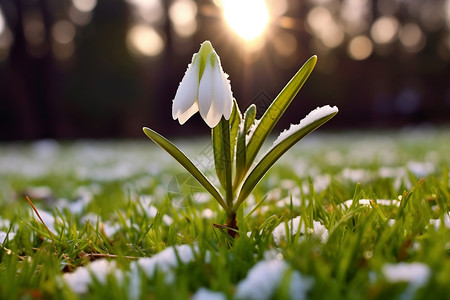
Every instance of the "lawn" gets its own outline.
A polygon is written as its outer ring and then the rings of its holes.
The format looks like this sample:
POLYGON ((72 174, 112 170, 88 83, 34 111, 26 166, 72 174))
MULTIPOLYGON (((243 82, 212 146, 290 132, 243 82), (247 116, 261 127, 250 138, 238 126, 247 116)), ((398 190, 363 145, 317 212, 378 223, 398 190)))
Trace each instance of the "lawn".
MULTIPOLYGON (((273 167, 238 211, 239 234, 233 240, 223 227, 227 217, 217 202, 164 151, 149 141, 94 141, 58 142, 47 140, 30 143, 0 143, 0 299, 315 299, 446 299, 450 293, 450 129, 423 127, 384 132, 314 133, 297 144, 273 167), (26 199, 30 198, 40 218, 26 199)), ((215 175, 212 146, 207 139, 174 140, 207 175, 215 175)))

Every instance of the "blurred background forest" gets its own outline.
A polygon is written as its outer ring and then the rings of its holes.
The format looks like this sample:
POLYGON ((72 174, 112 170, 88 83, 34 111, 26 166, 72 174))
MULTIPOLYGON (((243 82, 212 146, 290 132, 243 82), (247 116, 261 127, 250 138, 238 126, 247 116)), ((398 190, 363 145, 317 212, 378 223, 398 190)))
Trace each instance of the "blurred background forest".
POLYGON ((405 126, 449 124, 450 117, 450 0, 217 0, 0 0, 0 140, 143 137, 142 126, 149 126, 168 136, 182 136, 209 133, 209 129, 197 114, 183 126, 172 120, 171 111, 172 99, 194 52, 204 40, 210 40, 221 58, 224 71, 230 75, 233 93, 242 110, 253 102, 262 112, 303 63, 313 54, 318 55, 318 65, 279 125, 281 130, 297 122, 312 109, 327 104, 339 106, 340 114, 325 126, 329 129, 396 128, 405 126))

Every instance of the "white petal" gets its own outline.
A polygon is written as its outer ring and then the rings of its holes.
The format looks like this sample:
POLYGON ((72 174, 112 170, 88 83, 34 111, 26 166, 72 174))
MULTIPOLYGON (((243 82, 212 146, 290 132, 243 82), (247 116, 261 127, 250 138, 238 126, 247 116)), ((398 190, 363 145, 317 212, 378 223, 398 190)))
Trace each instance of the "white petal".
POLYGON ((227 78, 229 76, 226 74, 222 72, 222 76, 225 92, 226 93, 225 97, 225 101, 224 106, 223 115, 226 120, 229 120, 230 117, 232 112, 233 102, 232 98, 233 99, 232 95, 231 86, 227 78))
POLYGON ((199 85, 198 98, 199 110, 202 117, 208 125, 210 125, 207 120, 207 116, 209 111, 211 107, 213 90, 213 69, 208 60, 207 62, 199 85))
POLYGON ((216 64, 213 70, 213 93, 212 106, 220 116, 222 116, 224 110, 226 98, 226 93, 225 86, 223 80, 223 73, 220 68, 221 67, 217 64, 216 64))
POLYGON ((182 125, 193 115, 199 110, 198 102, 196 100, 193 105, 178 117, 179 123, 182 125))
POLYGON ((195 113, 194 109, 198 106, 195 105, 198 96, 199 82, 199 63, 194 63, 194 58, 192 63, 190 64, 177 90, 175 97, 173 101, 172 113, 173 119, 176 119, 183 115, 184 121, 183 123, 191 116, 195 113))

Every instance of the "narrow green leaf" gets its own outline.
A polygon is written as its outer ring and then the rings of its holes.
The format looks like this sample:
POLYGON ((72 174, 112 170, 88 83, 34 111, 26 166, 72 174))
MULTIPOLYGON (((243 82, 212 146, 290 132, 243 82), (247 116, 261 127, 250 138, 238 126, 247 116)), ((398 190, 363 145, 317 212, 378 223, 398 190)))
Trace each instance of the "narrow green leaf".
POLYGON ((255 121, 257 109, 255 104, 251 104, 248 108, 245 113, 245 125, 244 123, 245 130, 245 134, 247 134, 250 129, 251 126, 255 121))
POLYGON ((234 189, 237 189, 242 180, 245 175, 246 159, 246 137, 249 130, 252 124, 254 123, 256 115, 256 106, 253 104, 248 107, 245 113, 244 118, 244 124, 239 129, 237 141, 236 158, 236 175, 234 185, 234 189))
POLYGON ((236 147, 238 130, 239 130, 239 126, 242 120, 242 116, 238 106, 237 102, 234 98, 233 100, 234 104, 233 106, 233 110, 230 119, 230 156, 232 161, 234 161, 236 147))
POLYGON ((338 112, 333 110, 333 112, 318 119, 313 121, 291 133, 285 138, 278 143, 273 145, 262 159, 254 167, 245 180, 239 194, 237 201, 234 206, 233 210, 237 209, 242 202, 247 198, 262 178, 276 161, 289 149, 301 139, 319 127, 333 117, 338 112))
POLYGON ((214 156, 215 166, 217 175, 222 186, 226 192, 226 201, 228 206, 231 206, 233 198, 232 195, 231 176, 232 178, 232 163, 230 155, 230 130, 229 121, 222 117, 220 121, 217 126, 212 129, 212 136, 214 156))
POLYGON ((204 175, 191 161, 186 155, 173 144, 168 140, 156 132, 149 128, 145 127, 144 126, 143 130, 146 135, 158 145, 165 150, 183 166, 204 188, 211 194, 226 211, 228 211, 228 207, 224 201, 222 197, 218 191, 204 175))
POLYGON ((278 121, 303 85, 311 73, 317 61, 317 56, 312 56, 300 69, 283 89, 265 112, 250 139, 247 146, 245 173, 250 167, 264 142, 278 121))

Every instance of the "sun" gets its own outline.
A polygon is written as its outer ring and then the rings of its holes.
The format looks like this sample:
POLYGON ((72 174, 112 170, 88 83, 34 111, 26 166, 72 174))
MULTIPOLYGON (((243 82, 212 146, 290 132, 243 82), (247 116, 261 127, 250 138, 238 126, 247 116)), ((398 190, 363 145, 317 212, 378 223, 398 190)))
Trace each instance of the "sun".
POLYGON ((269 13, 266 4, 264 0, 224 0, 222 2, 224 17, 229 27, 239 36, 245 40, 250 42, 255 40, 261 36, 267 28, 269 21, 269 13))

